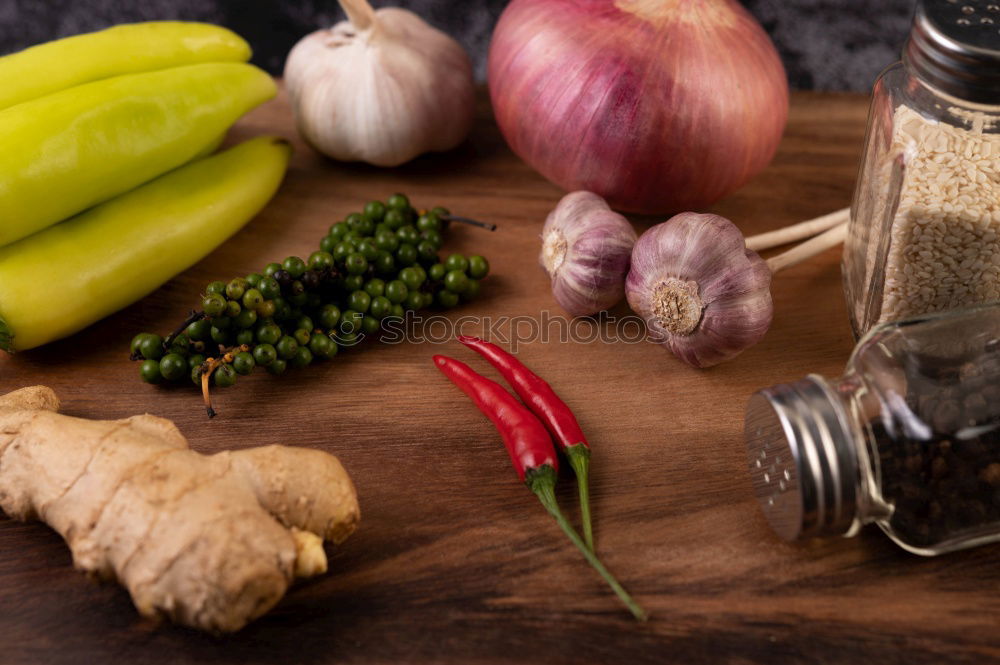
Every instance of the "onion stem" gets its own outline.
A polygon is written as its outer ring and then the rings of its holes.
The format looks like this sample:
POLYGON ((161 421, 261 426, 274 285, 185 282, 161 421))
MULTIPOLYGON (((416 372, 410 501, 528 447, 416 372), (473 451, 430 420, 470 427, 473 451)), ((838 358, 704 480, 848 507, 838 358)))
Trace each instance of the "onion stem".
POLYGON ((843 242, 847 233, 847 224, 842 223, 810 239, 783 253, 765 260, 767 264, 773 273, 798 264, 843 242))
POLYGON ((848 221, 850 208, 846 208, 815 218, 772 231, 759 234, 746 239, 746 248, 758 252, 812 237, 848 221))

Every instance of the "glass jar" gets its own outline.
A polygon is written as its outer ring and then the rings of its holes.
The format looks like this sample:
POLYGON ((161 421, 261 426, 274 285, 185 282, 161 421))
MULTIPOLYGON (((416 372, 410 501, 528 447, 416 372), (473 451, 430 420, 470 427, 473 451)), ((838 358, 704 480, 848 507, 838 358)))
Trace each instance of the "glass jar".
POLYGON ((1000 2, 980 0, 922 0, 917 6, 911 34, 901 60, 884 71, 874 85, 864 152, 851 210, 851 218, 843 258, 844 285, 853 329, 858 338, 878 323, 960 307, 1000 300, 1000 2))
POLYGON ((791 384, 778 385, 757 392, 748 403, 745 425, 749 464, 755 491, 768 520, 778 534, 788 540, 831 535, 854 535, 861 525, 874 522, 905 550, 928 556, 1000 539, 1000 305, 989 305, 886 324, 873 328, 856 347, 843 376, 832 383, 815 374, 791 384))

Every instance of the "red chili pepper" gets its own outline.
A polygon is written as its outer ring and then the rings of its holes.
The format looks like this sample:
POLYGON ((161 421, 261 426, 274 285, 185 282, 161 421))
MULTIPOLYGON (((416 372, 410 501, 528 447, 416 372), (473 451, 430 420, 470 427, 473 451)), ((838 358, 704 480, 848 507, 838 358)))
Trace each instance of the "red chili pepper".
POLYGON ((545 424, 568 459, 577 477, 584 534, 588 547, 594 548, 589 496, 589 481, 590 447, 575 416, 566 404, 562 401, 549 384, 524 365, 514 356, 494 344, 472 336, 459 336, 458 340, 481 355, 500 372, 522 400, 545 424))
POLYGON ((645 613, 582 540, 565 517, 558 505, 554 490, 557 474, 557 459, 551 439, 542 423, 524 406, 499 384, 478 374, 462 362, 436 354, 433 359, 439 370, 472 399, 481 412, 491 420, 501 435, 518 475, 535 494, 546 509, 554 518, 567 536, 609 585, 637 619, 644 621, 648 617, 645 613))
POLYGON ((557 456, 550 437, 541 422, 501 385, 478 374, 463 362, 436 354, 434 361, 440 370, 457 386, 471 398, 482 413, 490 418, 501 435, 512 462, 521 480, 525 482, 528 471, 536 471, 547 465, 558 471, 557 456))
POLYGON ((561 447, 565 448, 576 445, 589 445, 574 415, 567 406, 552 389, 550 385, 524 365, 514 356, 494 344, 472 336, 462 335, 458 340, 481 355, 497 369, 529 408, 545 423, 561 447))

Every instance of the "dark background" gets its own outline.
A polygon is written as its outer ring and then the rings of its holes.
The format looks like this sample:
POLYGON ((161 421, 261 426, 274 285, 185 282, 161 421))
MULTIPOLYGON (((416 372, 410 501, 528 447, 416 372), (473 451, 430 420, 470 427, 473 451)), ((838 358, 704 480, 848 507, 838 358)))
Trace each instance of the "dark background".
MULTIPOLYGON (((279 75, 289 48, 302 36, 312 30, 329 25, 343 17, 335 0, 0 0, 0 53, 11 52, 42 41, 105 27, 115 23, 154 19, 182 19, 208 21, 230 27, 248 39, 255 51, 254 62, 279 75)), ((792 87, 806 89, 866 91, 880 70, 897 59, 907 31, 915 0, 742 0, 774 38, 786 66, 792 87)), ((412 8, 432 24, 457 37, 474 59, 478 79, 484 79, 485 55, 491 29, 508 0, 373 0, 375 6, 394 5, 412 8)))

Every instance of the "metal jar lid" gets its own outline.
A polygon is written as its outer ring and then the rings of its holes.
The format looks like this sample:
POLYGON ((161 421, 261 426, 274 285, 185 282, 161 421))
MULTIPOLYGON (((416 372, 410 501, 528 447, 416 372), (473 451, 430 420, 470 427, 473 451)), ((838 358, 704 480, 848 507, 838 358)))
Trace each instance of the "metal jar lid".
POLYGON ((986 104, 1000 104, 1000 0, 919 0, 916 11, 910 37, 903 54, 904 61, 918 77, 933 87, 962 100, 986 104))
POLYGON ((858 479, 857 451, 841 400, 821 377, 813 375, 794 383, 777 385, 755 393, 748 402, 744 430, 750 472, 755 492, 765 515, 776 533, 786 540, 847 533, 855 522, 858 479))

